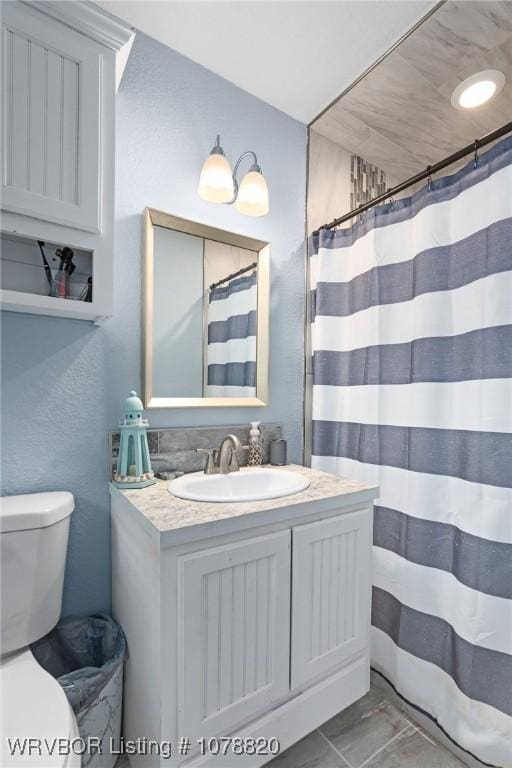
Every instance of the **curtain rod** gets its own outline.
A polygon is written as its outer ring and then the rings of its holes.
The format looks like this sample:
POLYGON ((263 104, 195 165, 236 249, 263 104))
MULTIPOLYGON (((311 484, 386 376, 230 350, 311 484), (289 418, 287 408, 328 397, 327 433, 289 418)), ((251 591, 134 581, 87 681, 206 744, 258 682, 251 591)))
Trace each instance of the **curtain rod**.
POLYGON ((257 267, 257 262, 253 262, 253 263, 245 267, 210 285, 210 291, 217 287, 223 283, 228 281, 257 267))
POLYGON ((361 205, 357 208, 321 227, 313 232, 313 236, 317 236, 322 229, 331 229, 353 218, 375 206, 384 202, 395 195, 419 182, 429 178, 435 173, 447 167, 457 161, 474 152, 476 157, 477 150, 482 147, 500 138, 508 133, 512 132, 512 122, 508 122, 497 129, 476 140, 472 143, 435 164, 429 166, 424 170, 388 190, 384 193, 361 205))

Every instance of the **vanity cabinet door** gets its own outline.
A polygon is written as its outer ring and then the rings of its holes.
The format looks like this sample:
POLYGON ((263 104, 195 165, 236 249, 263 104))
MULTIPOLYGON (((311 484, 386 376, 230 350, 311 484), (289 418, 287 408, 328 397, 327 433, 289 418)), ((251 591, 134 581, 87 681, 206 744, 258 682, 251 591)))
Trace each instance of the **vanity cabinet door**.
POLYGON ((289 692, 290 588, 290 530, 189 554, 180 558, 180 637, 179 664, 180 674, 178 732, 194 740, 201 737, 230 735, 238 724, 267 709, 289 692))
POLYGON ((4 140, 2 144, 2 209, 92 232, 100 231, 101 145, 100 141, 103 55, 98 45, 84 36, 38 11, 19 3, 4 3, 2 10, 2 43, 4 54, 2 73, 2 125, 4 140))
POLYGON ((368 643, 371 577, 370 573, 371 513, 369 509, 365 509, 293 528, 291 680, 292 690, 301 687, 341 666, 352 655, 363 650, 368 643))

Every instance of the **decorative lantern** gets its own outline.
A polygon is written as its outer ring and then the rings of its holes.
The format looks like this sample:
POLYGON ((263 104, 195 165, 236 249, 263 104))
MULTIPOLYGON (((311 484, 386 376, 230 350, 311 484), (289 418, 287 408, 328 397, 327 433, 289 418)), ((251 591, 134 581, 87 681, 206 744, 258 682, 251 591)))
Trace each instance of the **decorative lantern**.
POLYGON ((113 484, 119 488, 142 488, 156 483, 150 461, 147 434, 148 420, 143 417, 143 405, 136 392, 131 390, 129 397, 125 400, 124 409, 124 415, 120 422, 120 441, 117 467, 114 477, 113 484))

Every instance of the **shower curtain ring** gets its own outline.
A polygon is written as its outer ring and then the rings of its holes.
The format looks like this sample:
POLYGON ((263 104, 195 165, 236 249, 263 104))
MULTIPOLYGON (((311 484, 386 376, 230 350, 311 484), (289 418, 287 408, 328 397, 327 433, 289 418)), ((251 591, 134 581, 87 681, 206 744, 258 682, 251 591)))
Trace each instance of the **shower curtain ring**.
POLYGON ((432 185, 432 182, 431 165, 428 165, 427 168, 428 175, 427 180, 427 189, 430 193, 432 185))
POLYGON ((478 156, 478 147, 479 149, 478 141, 479 140, 475 139, 474 146, 474 168, 477 168, 479 159, 478 156))

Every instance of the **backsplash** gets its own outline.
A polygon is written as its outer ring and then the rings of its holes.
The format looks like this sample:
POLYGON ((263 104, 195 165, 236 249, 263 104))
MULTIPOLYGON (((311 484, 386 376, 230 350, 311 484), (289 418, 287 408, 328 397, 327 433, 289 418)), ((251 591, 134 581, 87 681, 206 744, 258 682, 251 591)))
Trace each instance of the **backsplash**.
MULTIPOLYGON (((157 472, 169 472, 173 471, 190 472, 202 470, 206 460, 205 455, 196 453, 196 448, 219 448, 223 438, 228 434, 235 434, 244 446, 248 444, 250 426, 244 425, 209 427, 182 427, 148 431, 148 442, 153 470, 157 472)), ((268 464, 270 456, 270 441, 282 438, 282 425, 274 423, 262 423, 260 427, 263 439, 262 459, 264 464, 268 464)), ((111 458, 110 475, 117 462, 119 443, 119 431, 109 433, 109 454, 111 458)), ((248 451, 241 451, 239 457, 239 463, 242 467, 247 464, 248 451)))

